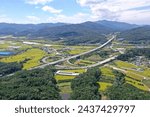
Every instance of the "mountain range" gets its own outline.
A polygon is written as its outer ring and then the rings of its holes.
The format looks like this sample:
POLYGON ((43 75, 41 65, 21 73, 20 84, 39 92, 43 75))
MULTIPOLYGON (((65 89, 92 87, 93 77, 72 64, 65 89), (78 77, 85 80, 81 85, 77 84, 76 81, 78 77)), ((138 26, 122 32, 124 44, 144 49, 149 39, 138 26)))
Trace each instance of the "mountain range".
MULTIPOLYGON (((120 37, 126 38, 127 36, 127 40, 133 39, 131 35, 135 34, 136 32, 140 35, 141 33, 142 35, 145 30, 148 30, 148 32, 143 34, 147 35, 146 38, 150 36, 146 34, 150 31, 149 26, 141 26, 133 24, 128 24, 128 23, 112 21, 102 20, 103 21, 90 22, 90 21, 78 24, 73 24, 57 23, 53 23, 33 24, 16 24, 0 23, 0 35, 2 36, 11 35, 19 37, 17 36, 24 36, 30 39, 30 38, 35 39, 40 38, 54 40, 63 40, 65 43, 70 44, 89 43, 102 43, 106 41, 106 37, 105 35, 110 33, 117 32, 121 32, 120 37), (139 30, 140 33, 138 33, 139 30)), ((135 38, 134 38, 135 40, 137 39, 135 38)))
POLYGON ((139 28, 134 28, 130 30, 128 30, 121 32, 119 36, 123 38, 127 41, 133 43, 146 43, 150 42, 150 25, 145 25, 147 26, 137 27, 139 28))

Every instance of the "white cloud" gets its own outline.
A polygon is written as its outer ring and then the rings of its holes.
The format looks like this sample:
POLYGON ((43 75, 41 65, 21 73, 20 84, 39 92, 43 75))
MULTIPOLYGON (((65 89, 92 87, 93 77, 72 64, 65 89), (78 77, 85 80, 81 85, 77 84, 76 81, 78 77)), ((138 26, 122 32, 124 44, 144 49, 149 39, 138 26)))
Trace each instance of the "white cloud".
MULTIPOLYGON (((92 18, 99 20, 105 19, 109 20, 113 20, 126 21, 134 23, 138 23, 147 20, 142 18, 146 18, 150 19, 150 15, 148 14, 150 11, 150 9, 145 10, 141 11, 142 10, 137 10, 135 8, 147 6, 150 6, 150 0, 76 0, 78 4, 79 4, 83 7, 89 7, 89 10, 90 8, 92 14, 92 18), (134 8, 135 10, 133 10, 134 8)), ((150 25, 150 22, 149 23, 150 25)))
POLYGON ((3 14, 1 15, 0 16, 0 22, 4 22, 11 23, 13 22, 12 19, 11 19, 7 16, 3 14))
POLYGON ((62 10, 58 10, 52 7, 48 6, 44 6, 42 9, 43 11, 47 11, 54 14, 58 14, 62 12, 62 10))
POLYGON ((32 23, 39 23, 40 20, 41 19, 35 16, 26 16, 28 20, 27 22, 32 23))
POLYGON ((72 23, 81 23, 82 22, 91 20, 91 18, 89 14, 78 13, 72 16, 60 15, 62 14, 58 15, 54 16, 55 17, 50 17, 48 18, 48 22, 56 23, 59 22, 72 23))
POLYGON ((137 11, 135 10, 131 10, 133 11, 128 11, 122 12, 122 14, 119 19, 121 21, 132 23, 143 24, 141 25, 145 24, 149 24, 150 26, 150 19, 149 21, 150 17, 150 11, 144 10, 137 11))
POLYGON ((45 4, 49 2, 52 2, 54 0, 25 0, 28 2, 26 3, 32 4, 36 4, 34 5, 41 4, 45 4))

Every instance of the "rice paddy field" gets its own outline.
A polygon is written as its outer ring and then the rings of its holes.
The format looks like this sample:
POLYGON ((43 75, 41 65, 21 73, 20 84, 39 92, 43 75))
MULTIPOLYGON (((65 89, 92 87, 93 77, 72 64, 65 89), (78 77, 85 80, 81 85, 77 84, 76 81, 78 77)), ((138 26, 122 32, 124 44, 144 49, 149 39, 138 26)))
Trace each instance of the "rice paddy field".
POLYGON ((77 65, 82 66, 87 66, 95 63, 95 62, 87 60, 84 60, 80 59, 82 60, 78 60, 73 64, 77 65))
POLYGON ((82 53, 90 50, 96 47, 94 46, 70 46, 68 47, 72 49, 68 51, 69 54, 74 55, 82 53))
POLYGON ((66 82, 64 83, 59 83, 58 85, 61 93, 67 94, 65 93, 71 93, 72 92, 71 87, 71 82, 66 82))
POLYGON ((126 82, 136 87, 137 88, 145 91, 149 91, 149 87, 143 82, 142 82, 129 78, 130 77, 126 77, 126 82))
MULTIPOLYGON (((96 47, 97 46, 65 46, 61 44, 50 43, 52 42, 46 43, 45 41, 39 40, 37 41, 33 40, 25 42, 27 43, 22 43, 27 40, 17 40, 13 41, 7 40, 1 40, 0 43, 0 51, 4 51, 7 50, 15 52, 17 54, 10 56, 2 57, 0 58, 0 62, 4 62, 8 63, 13 62, 23 62, 23 69, 27 70, 34 67, 38 66, 42 64, 41 60, 46 57, 51 57, 46 61, 49 62, 53 62, 53 61, 61 59, 62 57, 66 57, 82 53, 92 49, 96 47), (48 52, 42 48, 44 48, 52 50, 51 52, 48 52)), ((108 87, 112 86, 113 83, 115 79, 115 76, 113 72, 113 68, 109 66, 110 65, 120 69, 121 69, 126 72, 122 72, 126 75, 126 83, 128 83, 140 89, 145 91, 149 91, 150 87, 150 68, 143 67, 134 65, 134 64, 123 61, 116 60, 115 62, 109 63, 108 66, 104 66, 100 67, 100 70, 102 74, 102 78, 101 79, 98 83, 100 86, 99 90, 103 92, 107 90, 108 87), (137 71, 140 67, 141 71, 137 71)), ((61 92, 62 93, 66 94, 67 93, 71 93, 71 82, 69 82, 77 76, 61 75, 55 74, 55 78, 58 83, 58 87, 60 88, 61 92)), ((63 65, 70 66, 87 66, 95 63, 104 59, 104 58, 96 54, 95 54, 90 55, 90 56, 76 60, 75 59, 74 63, 69 64, 66 60, 63 64, 63 65)), ((86 69, 70 69, 68 70, 60 70, 62 71, 82 74, 82 73, 86 72, 86 69)), ((103 48, 106 50, 110 50, 110 48, 103 48)))
POLYGON ((142 77, 150 78, 150 68, 143 68, 142 71, 129 70, 127 71, 133 72, 137 74, 142 77))
POLYGON ((20 54, 15 55, 8 57, 7 57, 0 59, 0 62, 4 62, 8 63, 13 62, 20 62, 27 61, 23 63, 23 69, 29 69, 36 66, 40 65, 40 61, 46 54, 45 52, 40 49, 36 48, 31 48, 33 49, 30 49, 20 54))
MULTIPOLYGON (((57 81, 70 80, 74 79, 76 76, 73 76, 69 75, 71 76, 67 75, 60 75, 56 74, 55 77, 55 78, 57 81)), ((74 70, 62 70, 60 71, 68 72, 77 73, 81 73, 79 74, 86 72, 86 69, 76 69, 74 70)))
POLYGON ((112 86, 112 84, 111 83, 103 82, 98 82, 98 83, 100 86, 99 90, 102 91, 106 91, 108 87, 112 86))
POLYGON ((143 80, 143 83, 150 88, 150 79, 145 79, 147 80, 143 80))
POLYGON ((115 65, 118 67, 123 68, 139 68, 135 65, 127 62, 121 61, 117 60, 119 61, 115 61, 115 65))
POLYGON ((124 73, 126 74, 126 79, 127 83, 128 83, 142 90, 149 91, 150 89, 150 82, 149 84, 150 76, 150 69, 142 66, 137 66, 131 63, 130 63, 123 61, 115 61, 114 63, 115 67, 117 67, 125 71, 124 73))
POLYGON ((104 67, 100 68, 100 69, 102 73, 102 75, 106 77, 106 76, 114 79, 115 77, 115 75, 113 73, 113 69, 108 67, 104 67))
POLYGON ((75 78, 75 76, 70 76, 66 75, 68 76, 64 75, 55 75, 55 79, 58 81, 66 80, 70 80, 75 78))
POLYGON ((18 50, 19 51, 24 50, 29 48, 33 48, 31 47, 33 46, 24 44, 22 42, 18 41, 6 41, 2 40, 4 41, 0 41, 0 51, 1 49, 4 50, 16 50, 14 51, 18 50))
MULTIPOLYGON (((134 86, 139 89, 146 91, 149 91, 150 85, 150 80, 145 80, 144 80, 143 76, 137 74, 133 72, 128 71, 126 72, 125 73, 126 77, 125 78, 127 83, 128 83, 134 86), (147 82, 149 81, 149 83, 147 82)), ((107 83, 113 83, 115 78, 114 74, 113 73, 113 69, 109 67, 102 67, 101 69, 100 67, 103 76, 104 76, 101 80, 102 82, 106 82, 107 80, 107 83)))
POLYGON ((60 71, 69 72, 78 73, 82 73, 86 72, 86 69, 76 69, 72 70, 62 70, 60 71))

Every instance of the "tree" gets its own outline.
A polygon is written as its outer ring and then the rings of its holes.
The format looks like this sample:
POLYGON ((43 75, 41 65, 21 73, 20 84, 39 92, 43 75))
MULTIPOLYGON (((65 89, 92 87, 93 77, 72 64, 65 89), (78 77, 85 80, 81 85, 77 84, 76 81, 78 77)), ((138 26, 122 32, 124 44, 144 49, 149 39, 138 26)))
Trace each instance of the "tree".
POLYGON ((119 86, 125 83, 125 75, 122 73, 116 70, 113 70, 113 72, 116 78, 115 79, 114 84, 115 86, 119 86))
POLYGON ((61 99, 61 98, 59 94, 59 90, 56 83, 57 83, 54 77, 54 70, 52 67, 48 67, 43 69, 38 69, 27 71, 28 70, 21 71, 17 73, 12 76, 7 77, 0 79, 0 99, 8 100, 54 100, 61 99))
POLYGON ((101 76, 101 73, 99 69, 95 68, 91 68, 93 69, 88 69, 87 72, 82 74, 78 76, 74 79, 72 80, 71 85, 72 90, 71 99, 76 100, 97 100, 101 99, 101 96, 99 92, 99 83, 98 85, 97 80, 98 82, 101 76))
POLYGON ((122 73, 115 70, 114 73, 116 77, 116 78, 113 85, 107 89, 107 92, 106 90, 105 95, 111 100, 139 100, 150 99, 150 93, 145 91, 140 90, 135 87, 131 85, 126 83, 125 80, 125 75, 122 73))
POLYGON ((13 73, 22 69, 23 65, 20 63, 15 62, 9 63, 4 63, 0 62, 0 76, 8 75, 9 74, 13 73))
POLYGON ((106 97, 107 95, 108 99, 113 100, 150 100, 150 93, 146 91, 141 91, 143 90, 138 89, 135 87, 129 84, 125 83, 119 86, 118 87, 113 85, 113 86, 108 88, 106 92, 106 97))

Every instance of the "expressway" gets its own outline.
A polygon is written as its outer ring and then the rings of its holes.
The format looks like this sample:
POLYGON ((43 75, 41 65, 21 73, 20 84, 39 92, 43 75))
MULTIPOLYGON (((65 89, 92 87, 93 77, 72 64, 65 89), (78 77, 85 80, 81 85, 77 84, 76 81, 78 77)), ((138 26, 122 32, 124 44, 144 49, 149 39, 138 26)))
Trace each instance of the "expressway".
POLYGON ((85 69, 94 67, 102 65, 114 60, 118 57, 118 55, 114 55, 116 56, 113 56, 104 60, 94 64, 88 66, 76 67, 68 66, 56 65, 56 67, 59 67, 55 69, 85 69))
POLYGON ((114 34, 111 39, 110 39, 105 43, 98 47, 83 53, 76 55, 65 58, 52 62, 47 63, 36 67, 30 69, 30 70, 39 68, 43 68, 49 65, 56 65, 57 64, 65 61, 68 60, 82 56, 93 52, 98 50, 104 47, 114 40, 116 37, 114 34))

